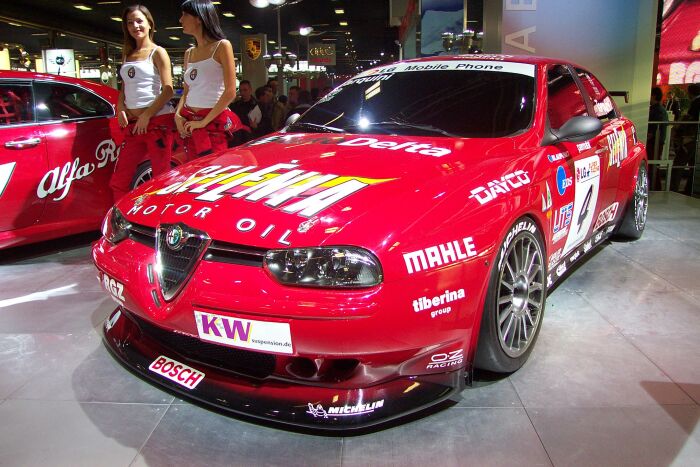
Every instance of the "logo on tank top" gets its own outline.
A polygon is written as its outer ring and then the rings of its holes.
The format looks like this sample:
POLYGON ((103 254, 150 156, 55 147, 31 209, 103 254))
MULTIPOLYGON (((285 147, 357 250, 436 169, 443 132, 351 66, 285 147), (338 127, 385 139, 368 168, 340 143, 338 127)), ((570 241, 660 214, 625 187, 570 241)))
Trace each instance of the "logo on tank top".
POLYGON ((134 78, 135 76, 135 69, 132 65, 127 71, 127 74, 129 78, 134 78))
POLYGON ((197 70, 196 68, 192 70, 189 75, 190 78, 193 82, 196 79, 197 75, 197 70))

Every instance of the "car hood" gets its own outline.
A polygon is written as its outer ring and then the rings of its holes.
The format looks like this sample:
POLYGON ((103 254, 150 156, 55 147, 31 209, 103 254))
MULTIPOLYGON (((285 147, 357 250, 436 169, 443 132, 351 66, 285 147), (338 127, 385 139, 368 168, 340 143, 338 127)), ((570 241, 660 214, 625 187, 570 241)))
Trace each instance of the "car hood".
POLYGON ((468 184, 472 187, 503 163, 503 157, 513 153, 513 141, 509 139, 468 139, 365 135, 292 134, 278 133, 216 155, 198 159, 150 182, 124 197, 117 206, 131 222, 151 227, 179 223, 203 232, 218 241, 264 248, 297 247, 327 244, 376 244, 377 235, 384 228, 398 228, 402 219, 415 220, 441 197, 468 184), (353 235, 342 235, 343 231, 354 222, 353 235), (368 222, 358 230, 357 225, 360 218, 368 222))

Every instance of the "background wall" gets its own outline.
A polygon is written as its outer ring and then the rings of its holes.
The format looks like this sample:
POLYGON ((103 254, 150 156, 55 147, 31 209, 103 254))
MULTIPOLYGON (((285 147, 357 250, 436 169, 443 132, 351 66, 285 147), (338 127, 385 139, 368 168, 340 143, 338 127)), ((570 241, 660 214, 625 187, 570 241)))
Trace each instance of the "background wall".
POLYGON ((489 53, 522 54, 555 57, 574 62, 592 71, 610 91, 630 91, 630 100, 627 105, 620 96, 615 100, 626 116, 635 122, 640 140, 645 142, 647 127, 650 90, 652 86, 653 60, 658 0, 587 0, 583 2, 573 2, 558 0, 486 0, 484 4, 484 52, 489 53))

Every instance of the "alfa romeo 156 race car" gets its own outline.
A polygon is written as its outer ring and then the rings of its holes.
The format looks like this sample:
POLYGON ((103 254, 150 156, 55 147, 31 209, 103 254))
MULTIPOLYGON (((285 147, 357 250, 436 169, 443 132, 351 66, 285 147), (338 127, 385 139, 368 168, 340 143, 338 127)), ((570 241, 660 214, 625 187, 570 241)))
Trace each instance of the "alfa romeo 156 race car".
POLYGON ((350 429, 371 425, 436 404, 462 390, 476 367, 508 373, 520 369, 533 349, 542 321, 547 293, 573 265, 612 234, 639 237, 644 229, 647 207, 646 150, 605 89, 591 73, 575 65, 545 59, 504 56, 460 56, 412 60, 372 69, 346 81, 283 131, 230 150, 195 161, 146 184, 115 205, 104 221, 103 236, 92 248, 101 282, 118 304, 103 326, 106 345, 119 360, 142 376, 189 397, 233 412, 291 424, 329 429, 350 429))
MULTIPOLYGON (((0 249, 98 229, 105 214, 113 204, 113 196, 108 184, 119 153, 121 134, 115 112, 118 92, 110 87, 75 78, 38 73, 11 71, 0 71, 0 249)), ((131 184, 135 186, 152 177, 149 157, 145 153, 131 184)), ((181 163, 187 158, 181 149, 174 153, 174 164, 181 163)))

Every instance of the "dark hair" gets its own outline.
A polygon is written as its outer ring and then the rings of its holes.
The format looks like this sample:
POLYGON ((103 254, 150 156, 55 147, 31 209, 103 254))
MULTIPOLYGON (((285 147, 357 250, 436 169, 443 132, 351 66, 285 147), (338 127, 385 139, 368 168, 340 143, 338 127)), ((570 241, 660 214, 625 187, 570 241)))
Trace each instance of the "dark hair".
POLYGON ((185 0, 181 6, 181 11, 195 17, 199 18, 202 23, 202 26, 204 35, 213 40, 221 40, 226 38, 221 28, 220 23, 216 9, 213 3, 209 0, 185 0))
POLYGON ((155 29, 155 24, 152 16, 149 10, 144 5, 137 4, 126 7, 123 11, 122 16, 122 27, 124 42, 122 53, 124 61, 136 48, 136 41, 130 34, 128 30, 127 19, 128 15, 135 11, 140 11, 145 16, 150 28, 149 33, 149 39, 153 42, 155 29))
POLYGON ((695 83, 688 85, 688 94, 693 97, 700 95, 700 84, 696 83, 695 83))
POLYGON ((286 95, 280 95, 278 98, 278 102, 283 103, 281 104, 286 104, 288 100, 286 95))
POLYGON ((269 84, 273 81, 278 81, 276 77, 270 77, 267 81, 267 85, 271 85, 269 84))
POLYGON ((653 87, 651 91, 651 96, 655 98, 657 101, 661 101, 663 98, 663 93, 660 87, 653 87))
POLYGON ((292 90, 300 91, 302 89, 299 86, 295 85, 289 88, 290 92, 292 90))
POLYGON ((245 85, 243 84, 251 85, 251 82, 248 80, 241 80, 239 83, 239 88, 240 90, 240 86, 245 85))
POLYGON ((264 96, 266 93, 268 87, 266 86, 260 86, 262 87, 258 87, 255 91, 255 95, 256 99, 260 100, 260 98, 264 96))

